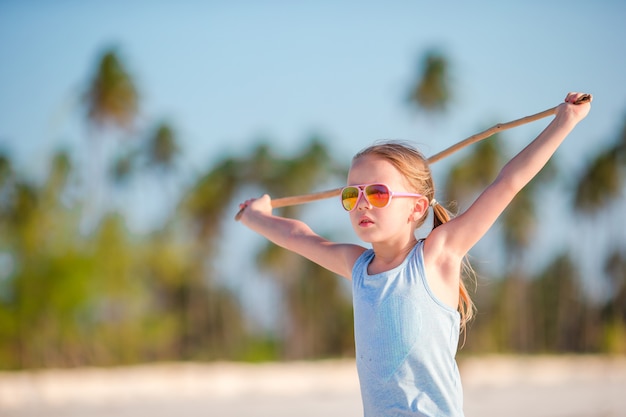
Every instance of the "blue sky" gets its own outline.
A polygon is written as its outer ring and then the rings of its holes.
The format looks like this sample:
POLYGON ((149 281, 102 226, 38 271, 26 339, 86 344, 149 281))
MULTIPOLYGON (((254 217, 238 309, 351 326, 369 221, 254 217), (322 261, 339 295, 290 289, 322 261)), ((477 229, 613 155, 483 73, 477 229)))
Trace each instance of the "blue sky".
MULTIPOLYGON (((569 90, 594 93, 593 111, 558 152, 561 163, 573 173, 621 129, 626 110, 626 3, 617 0, 597 1, 406 1, 184 1, 28 1, 4 0, 0 2, 0 149, 11 154, 21 172, 40 179, 51 152, 64 146, 80 157, 86 145, 86 132, 79 99, 104 48, 115 45, 138 86, 142 98, 140 126, 148 126, 167 119, 179 133, 186 168, 200 173, 225 154, 245 154, 260 137, 269 140, 279 154, 298 151, 313 133, 325 137, 336 156, 347 163, 356 151, 382 137, 418 142, 428 156, 488 126, 544 110, 559 103, 569 90), (447 114, 437 119, 416 115, 405 101, 424 52, 437 47, 450 58, 455 98, 447 114)), ((546 123, 538 122, 505 134, 513 150, 532 139, 546 123)), ((315 206, 312 218, 340 214, 323 206, 315 206)), ((241 238, 225 242, 225 250, 240 251, 241 238)), ((257 242, 234 224, 228 232, 257 242)), ((434 168, 436 177, 445 175, 446 161, 434 168)))
MULTIPOLYGON (((311 133, 322 133, 346 160, 357 150, 379 138, 403 138, 421 143, 428 155, 495 122, 512 119, 556 105, 569 90, 591 91, 596 98, 593 114, 578 131, 594 136, 569 147, 587 149, 591 141, 604 140, 617 129, 616 120, 626 113, 626 4, 618 1, 430 2, 406 1, 373 2, 199 1, 166 2, 162 1, 105 2, 85 1, 25 2, 5 0, 0 3, 0 146, 13 154, 26 171, 36 171, 50 151, 61 145, 79 146, 85 135, 79 101, 102 49, 115 44, 137 83, 142 97, 142 120, 147 124, 166 118, 178 129, 188 162, 201 169, 226 152, 242 152, 259 137, 269 138, 287 152, 298 149, 311 133), (439 47, 451 59, 455 100, 447 115, 435 121, 416 116, 404 101, 424 51, 439 47)), ((534 134, 539 125, 528 129, 534 134)))

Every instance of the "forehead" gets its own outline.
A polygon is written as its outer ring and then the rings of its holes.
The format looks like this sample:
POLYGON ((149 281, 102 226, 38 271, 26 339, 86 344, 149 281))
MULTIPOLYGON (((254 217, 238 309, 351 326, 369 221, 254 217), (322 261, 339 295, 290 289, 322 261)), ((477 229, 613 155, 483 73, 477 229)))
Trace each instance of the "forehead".
POLYGON ((404 181, 402 174, 395 168, 395 166, 385 159, 377 156, 371 156, 367 155, 359 158, 352 163, 348 176, 348 185, 366 184, 373 183, 384 183, 390 186, 402 186, 404 181))

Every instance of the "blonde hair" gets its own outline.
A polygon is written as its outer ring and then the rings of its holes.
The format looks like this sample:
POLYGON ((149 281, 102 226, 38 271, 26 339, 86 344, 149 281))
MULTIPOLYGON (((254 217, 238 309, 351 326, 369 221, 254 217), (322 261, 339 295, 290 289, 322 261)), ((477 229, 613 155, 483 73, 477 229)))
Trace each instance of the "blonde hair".
MULTIPOLYGON (((362 150, 354 156, 353 162, 365 156, 374 156, 382 158, 391 163, 405 178, 409 187, 428 198, 433 210, 433 229, 449 221, 453 216, 446 208, 435 200, 435 188, 428 162, 422 153, 410 144, 398 141, 383 141, 362 150)), ((464 283, 464 279, 475 280, 475 273, 465 256, 462 265, 462 277, 459 282, 459 303, 457 309, 461 316, 461 331, 465 331, 467 323, 473 318, 475 308, 473 303, 464 283)), ((421 226, 428 216, 424 215, 417 223, 416 228, 421 226)))

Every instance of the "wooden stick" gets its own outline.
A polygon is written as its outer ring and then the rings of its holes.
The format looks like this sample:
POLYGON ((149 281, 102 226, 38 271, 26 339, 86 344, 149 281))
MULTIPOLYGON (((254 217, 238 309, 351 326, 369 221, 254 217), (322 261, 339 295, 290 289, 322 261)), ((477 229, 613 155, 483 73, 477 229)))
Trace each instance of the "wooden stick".
MULTIPOLYGON (((499 123, 483 131, 473 135, 426 159, 430 165, 452 154, 465 147, 485 139, 497 133, 535 121, 555 114, 558 106, 542 111, 542 112, 504 123, 499 123)), ((339 196, 341 192, 342 188, 337 188, 330 190, 302 195, 272 199, 271 203, 273 208, 278 208, 288 206, 301 204, 339 196)), ((579 104, 590 101, 590 95, 586 94, 578 99, 574 104, 579 104)), ((235 220, 239 220, 245 209, 245 206, 235 215, 235 220)))

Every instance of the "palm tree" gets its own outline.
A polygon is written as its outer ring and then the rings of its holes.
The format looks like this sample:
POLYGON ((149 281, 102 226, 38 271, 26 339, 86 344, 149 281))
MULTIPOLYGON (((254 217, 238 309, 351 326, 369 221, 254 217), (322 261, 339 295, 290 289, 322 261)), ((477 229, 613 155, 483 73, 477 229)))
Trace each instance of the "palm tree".
POLYGON ((606 259, 604 271, 608 278, 611 297, 607 302, 602 312, 604 321, 604 334, 603 347, 608 353, 621 354, 626 353, 626 250, 615 249, 606 259))
POLYGON ((576 184, 573 205, 576 212, 588 214, 593 214, 605 208, 610 203, 623 197, 624 181, 626 170, 626 117, 621 130, 615 138, 612 144, 605 149, 600 151, 589 163, 583 171, 576 184))
POLYGON ((92 141, 91 161, 88 168, 86 185, 92 194, 86 198, 86 208, 85 227, 92 228, 98 220, 106 200, 104 191, 106 187, 109 152, 101 134, 118 130, 131 131, 138 114, 138 93, 131 76, 125 68, 117 53, 113 48, 104 52, 99 60, 97 67, 83 96, 86 107, 86 117, 92 141))
POLYGON ((463 159, 460 160, 449 168, 444 188, 444 194, 447 199, 462 201, 467 201, 476 195, 480 191, 486 187, 496 176, 504 160, 504 156, 499 133, 487 140, 480 142, 473 146, 463 159))
POLYGON ((183 198, 180 207, 181 213, 191 224, 191 228, 196 231, 196 238, 201 241, 208 248, 212 248, 213 244, 210 239, 219 239, 220 222, 226 213, 230 203, 242 181, 242 173, 246 164, 242 161, 231 157, 224 159, 208 172, 199 178, 183 198))
POLYGON ((54 155, 46 181, 41 185, 31 185, 10 170, 10 162, 0 162, 0 191, 3 195, 0 214, 0 252, 9 256, 14 266, 2 284, 0 303, 0 320, 3 324, 0 333, 1 366, 21 367, 38 366, 58 366, 77 363, 82 354, 76 331, 76 321, 88 299, 86 289, 89 280, 85 278, 85 255, 76 250, 75 231, 75 214, 72 208, 65 205, 63 199, 72 169, 68 155, 63 151, 54 155))
MULTIPOLYGON (((574 213, 587 216, 593 216, 594 222, 603 211, 607 212, 624 198, 626 170, 626 118, 621 130, 610 145, 605 150, 600 150, 584 169, 575 186, 573 202, 574 213)), ((604 262, 604 274, 612 291, 604 311, 606 349, 613 352, 626 352, 626 309, 624 305, 626 289, 626 269, 624 268, 626 256, 623 249, 624 241, 616 240, 608 243, 614 247, 607 256, 604 262)), ((607 220, 605 237, 611 238, 609 231, 618 230, 618 237, 623 235, 623 224, 615 226, 615 221, 619 221, 620 217, 608 216, 607 220)), ((601 236, 598 226, 594 224, 593 231, 597 236, 601 236)), ((594 246, 598 246, 597 237, 594 238, 594 246)), ((622 216, 623 210, 619 209, 618 216, 622 216)))
MULTIPOLYGON (((279 285, 284 302, 282 306, 284 310, 282 327, 283 358, 296 359, 318 357, 332 355, 339 352, 348 353, 352 347, 352 319, 350 302, 341 291, 339 278, 295 254, 268 243, 258 256, 260 266, 271 274, 279 285)), ((301 194, 312 191, 315 185, 340 176, 345 177, 345 168, 332 159, 320 138, 313 138, 306 149, 297 157, 286 159, 273 156, 266 145, 258 147, 248 165, 251 169, 247 174, 249 183, 255 183, 274 196, 301 194)), ((294 206, 283 209, 284 216, 298 217, 303 206, 294 206)))
POLYGON ((153 133, 148 139, 146 152, 148 157, 148 165, 160 170, 165 171, 173 169, 175 164, 175 159, 180 151, 175 131, 168 123, 162 122, 156 128, 153 133))
MULTIPOLYGON (((491 326, 501 335, 495 338, 505 345, 523 350, 531 349, 532 343, 533 324, 528 307, 529 292, 527 271, 523 261, 526 250, 532 241, 538 220, 535 203, 537 194, 541 186, 548 183, 554 178, 556 170, 553 163, 549 162, 545 168, 519 193, 500 218, 502 246, 507 268, 499 295, 493 295, 504 299, 502 303, 495 301, 491 307, 496 310, 490 315, 493 322, 477 323, 476 327, 491 326), (506 323, 505 329, 496 321, 498 317, 502 318, 509 317, 501 321, 506 323)), ((471 201, 487 186, 492 182, 507 159, 502 149, 501 138, 499 134, 487 140, 476 144, 466 156, 450 168, 445 185, 445 199, 464 201, 471 201)))
POLYGON ((562 352, 566 351, 583 352, 587 347, 583 332, 585 317, 590 317, 583 299, 584 295, 581 286, 581 278, 579 269, 568 254, 560 254, 531 282, 530 297, 532 308, 533 325, 532 350, 542 352, 551 351, 562 352))
POLYGON ((0 240, 0 244, 9 234, 5 232, 5 228, 11 224, 8 220, 10 207, 10 203, 12 200, 10 197, 12 191, 14 174, 11 161, 8 156, 1 152, 0 153, 0 231, 2 231, 0 240))
POLYGON ((132 128, 138 112, 138 95, 134 82, 122 63, 115 50, 109 49, 103 53, 84 98, 87 108, 87 119, 90 124, 99 128, 111 127, 127 129, 132 128))
POLYGON ((622 175, 624 156, 620 145, 617 144, 604 151, 599 152, 593 160, 587 165, 576 186, 574 205, 575 211, 587 214, 594 214, 601 210, 611 202, 620 197, 624 187, 624 180, 622 175))
POLYGON ((202 349, 208 349, 213 357, 233 353, 237 343, 241 343, 241 336, 244 332, 242 315, 232 294, 218 287, 214 271, 211 266, 211 260, 217 256, 221 234, 221 228, 233 197, 241 183, 242 162, 234 158, 226 158, 197 180, 183 197, 179 207, 179 212, 188 229, 192 234, 193 243, 189 248, 187 256, 191 266, 185 275, 185 279, 179 285, 176 307, 180 312, 183 331, 181 350, 187 358, 197 355, 202 349))
POLYGON ((414 84, 410 89, 408 99, 410 104, 414 105, 417 109, 429 113, 441 113, 445 111, 451 99, 449 64, 448 58, 441 52, 434 49, 425 53, 422 59, 418 76, 414 84))

